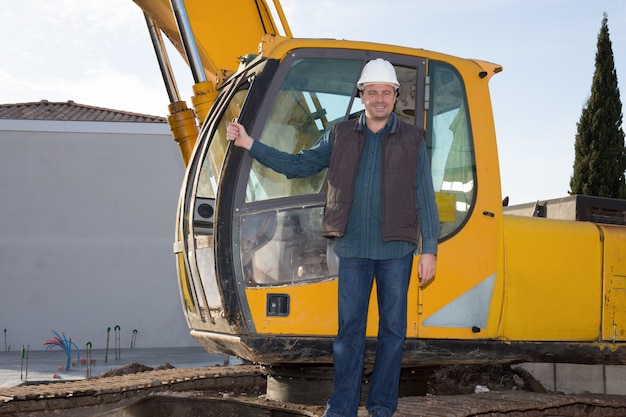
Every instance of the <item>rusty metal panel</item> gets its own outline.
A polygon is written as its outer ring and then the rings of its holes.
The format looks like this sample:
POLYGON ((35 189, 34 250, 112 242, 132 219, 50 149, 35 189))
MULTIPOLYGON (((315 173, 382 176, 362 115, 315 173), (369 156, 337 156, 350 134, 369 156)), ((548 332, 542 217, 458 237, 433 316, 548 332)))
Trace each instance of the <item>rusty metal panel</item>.
POLYGON ((602 339, 612 341, 626 341, 626 227, 617 226, 599 225, 603 238, 604 244, 603 267, 603 300, 602 323, 602 339))

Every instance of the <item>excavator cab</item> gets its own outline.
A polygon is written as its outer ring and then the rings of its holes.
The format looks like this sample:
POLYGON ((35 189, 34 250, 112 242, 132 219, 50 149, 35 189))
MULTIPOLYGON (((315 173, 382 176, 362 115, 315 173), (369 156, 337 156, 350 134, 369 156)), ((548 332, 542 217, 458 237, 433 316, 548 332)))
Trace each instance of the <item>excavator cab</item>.
MULTIPOLYGON (((232 146, 226 139, 226 128, 233 119, 239 120, 254 138, 288 153, 310 148, 335 123, 360 116, 363 109, 355 84, 365 63, 376 57, 383 57, 394 64, 401 84, 396 112, 404 121, 428 128, 427 140, 442 223, 441 241, 458 234, 472 218, 477 197, 475 158, 463 77, 454 66, 444 61, 374 49, 374 45, 353 45, 344 41, 322 46, 307 40, 286 40, 268 56, 258 55, 245 64, 224 83, 202 129, 188 168, 179 206, 177 252, 181 292, 192 335, 209 350, 225 352, 265 364, 289 362, 332 362, 332 340, 337 330, 337 258, 332 249, 333 241, 322 237, 321 226, 325 200, 325 170, 307 178, 289 179, 256 162, 243 150, 232 146), (278 347, 293 342, 307 347, 289 351, 278 347)), ((411 290, 415 308, 411 333, 416 336, 419 325, 417 306, 418 289, 415 280, 411 290)), ((487 327, 488 304, 480 306, 482 317, 467 325, 487 327)), ((375 337, 377 312, 372 306, 370 335, 375 337)))

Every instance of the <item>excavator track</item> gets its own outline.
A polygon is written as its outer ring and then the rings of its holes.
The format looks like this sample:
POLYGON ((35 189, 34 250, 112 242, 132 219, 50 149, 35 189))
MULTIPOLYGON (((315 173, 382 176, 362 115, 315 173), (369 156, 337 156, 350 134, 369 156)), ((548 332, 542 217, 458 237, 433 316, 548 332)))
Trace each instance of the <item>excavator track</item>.
MULTIPOLYGON (((323 405, 304 405, 268 400, 265 394, 265 377, 258 367, 250 365, 232 367, 213 367, 158 370, 102 378, 21 386, 0 389, 0 417, 41 417, 62 412, 67 417, 90 415, 91 416, 128 417, 188 415, 193 416, 274 416, 278 417, 299 416, 320 417, 324 409, 323 405)), ((432 395, 401 398, 394 417, 421 417, 508 416, 626 416, 626 396, 589 394, 581 395, 568 395, 511 390, 509 391, 462 395, 432 395)), ((362 407, 359 411, 359 417, 367 417, 367 411, 362 407)))

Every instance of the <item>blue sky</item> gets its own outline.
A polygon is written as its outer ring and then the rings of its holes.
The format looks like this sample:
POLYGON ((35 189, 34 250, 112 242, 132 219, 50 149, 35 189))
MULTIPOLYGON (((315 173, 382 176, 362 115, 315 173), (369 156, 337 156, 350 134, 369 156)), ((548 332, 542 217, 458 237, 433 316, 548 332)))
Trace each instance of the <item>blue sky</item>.
MULTIPOLYGON (((440 0, 427 2, 420 0, 401 0, 382 2, 378 0, 281 0, 294 36, 364 40, 427 49, 468 58, 475 58, 502 64, 505 70, 493 78, 490 83, 499 151, 503 193, 515 204, 566 196, 572 171, 576 125, 589 94, 594 69, 597 37, 604 11, 607 15, 622 101, 626 98, 626 0, 440 0)), ((74 100, 79 103, 165 116, 168 102, 141 11, 131 0, 23 0, 6 4, 0 10, 0 52, 4 58, 0 63, 0 103, 13 103, 43 100, 56 101, 74 100)), ((182 95, 189 97, 191 78, 183 65, 177 61, 175 67, 182 95)))

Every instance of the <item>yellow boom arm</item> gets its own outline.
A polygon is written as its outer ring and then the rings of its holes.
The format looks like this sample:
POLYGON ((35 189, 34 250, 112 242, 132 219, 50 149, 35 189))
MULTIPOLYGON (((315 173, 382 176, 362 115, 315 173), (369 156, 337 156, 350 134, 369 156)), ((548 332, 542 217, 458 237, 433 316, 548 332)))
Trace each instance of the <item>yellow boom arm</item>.
MULTIPOLYGON (((242 56, 252 53, 261 53, 270 46, 274 46, 282 40, 293 37, 282 8, 278 0, 273 0, 274 12, 279 18, 282 29, 281 33, 265 0, 242 0, 227 2, 219 2, 212 0, 134 0, 147 17, 148 25, 165 35, 189 65, 193 73, 195 82, 192 100, 198 124, 202 124, 217 95, 217 90, 223 81, 238 68, 242 56)), ((170 96, 170 113, 168 120, 174 139, 179 145, 183 160, 186 166, 197 136, 196 118, 191 110, 177 97, 170 96)), ((155 44, 155 48, 163 49, 162 45, 155 44)), ((170 77, 164 73, 166 84, 170 77)))

